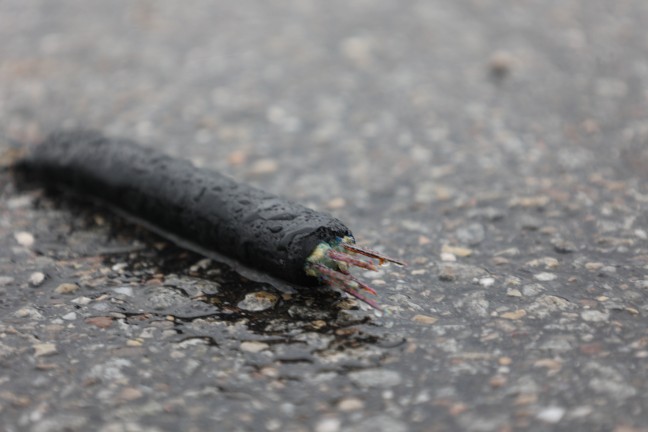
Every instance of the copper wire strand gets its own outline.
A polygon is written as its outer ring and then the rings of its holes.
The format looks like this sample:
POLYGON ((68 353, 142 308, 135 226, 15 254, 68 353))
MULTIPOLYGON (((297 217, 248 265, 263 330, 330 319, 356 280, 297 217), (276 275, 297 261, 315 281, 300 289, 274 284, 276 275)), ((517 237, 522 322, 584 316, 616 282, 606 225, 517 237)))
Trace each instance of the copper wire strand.
POLYGON ((321 264, 313 264, 312 266, 317 270, 323 279, 328 281, 331 285, 340 287, 344 291, 376 309, 382 311, 382 307, 374 301, 366 297, 357 291, 357 288, 360 288, 375 295, 377 294, 374 289, 356 279, 354 276, 349 273, 343 273, 329 268, 321 264))
POLYGON ((361 260, 349 255, 342 252, 337 251, 331 248, 327 253, 330 258, 337 261, 341 261, 351 265, 373 271, 377 271, 377 267, 373 262, 369 262, 361 260))
POLYGON ((366 256, 378 260, 381 265, 385 262, 390 262, 401 266, 405 266, 407 264, 405 262, 397 260, 372 250, 360 247, 355 244, 347 243, 341 243, 341 246, 350 251, 354 253, 366 256))

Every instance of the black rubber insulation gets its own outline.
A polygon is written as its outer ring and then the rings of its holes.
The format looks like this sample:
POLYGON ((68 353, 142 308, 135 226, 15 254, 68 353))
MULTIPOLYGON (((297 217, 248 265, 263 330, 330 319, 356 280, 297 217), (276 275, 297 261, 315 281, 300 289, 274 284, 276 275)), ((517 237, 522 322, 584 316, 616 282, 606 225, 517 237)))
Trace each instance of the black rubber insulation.
POLYGON ((151 148, 143 147, 128 139, 110 139, 95 131, 65 131, 52 134, 19 163, 18 168, 41 180, 82 194, 96 197, 126 212, 198 244, 292 283, 303 285, 316 285, 321 283, 320 279, 306 275, 305 266, 308 258, 320 242, 336 243, 345 237, 352 237, 351 231, 336 218, 233 180, 212 170, 196 168, 188 161, 173 158, 151 148))

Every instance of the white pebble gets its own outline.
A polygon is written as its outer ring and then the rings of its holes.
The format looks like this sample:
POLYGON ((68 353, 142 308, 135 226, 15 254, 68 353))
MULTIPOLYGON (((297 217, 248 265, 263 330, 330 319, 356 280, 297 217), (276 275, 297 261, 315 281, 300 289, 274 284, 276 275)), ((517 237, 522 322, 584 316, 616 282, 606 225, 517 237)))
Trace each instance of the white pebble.
POLYGON ((537 414, 537 418, 542 421, 549 423, 558 423, 563 417, 565 413, 565 409, 561 407, 549 407, 544 409, 537 414))
POLYGON ((581 317, 584 321, 591 322, 606 322, 609 318, 609 314, 606 312, 601 312, 597 310, 586 310, 581 313, 581 317))
POLYGON ((441 253, 441 255, 440 256, 442 261, 447 262, 456 262, 457 260, 456 256, 454 254, 445 252, 447 253, 441 253))
POLYGON ((336 432, 340 430, 341 423, 338 418, 326 418, 319 421, 315 428, 315 432, 336 432))
POLYGON ((252 341, 245 341, 240 344, 240 350, 253 353, 257 353, 264 350, 268 348, 270 346, 267 344, 262 342, 252 341))
POLYGON ((483 287, 487 288, 491 286, 495 283, 495 279, 493 278, 483 278, 479 280, 479 285, 481 285, 483 287))
POLYGON ((121 287, 113 288, 113 292, 127 296, 133 296, 133 289, 130 287, 123 286, 125 287, 121 287))
POLYGON ((543 272, 535 275, 534 274, 534 278, 540 281, 552 281, 556 279, 557 278, 556 274, 547 272, 543 272))
POLYGON ((21 246, 28 247, 32 246, 34 243, 34 237, 31 233, 22 231, 20 232, 13 233, 16 240, 21 246))
POLYGON ((72 321, 77 319, 77 315, 75 312, 71 312, 61 317, 63 319, 68 321, 72 321))
POLYGON ((35 272, 30 275, 29 280, 29 284, 34 287, 40 286, 43 282, 45 279, 45 274, 41 272, 35 272))

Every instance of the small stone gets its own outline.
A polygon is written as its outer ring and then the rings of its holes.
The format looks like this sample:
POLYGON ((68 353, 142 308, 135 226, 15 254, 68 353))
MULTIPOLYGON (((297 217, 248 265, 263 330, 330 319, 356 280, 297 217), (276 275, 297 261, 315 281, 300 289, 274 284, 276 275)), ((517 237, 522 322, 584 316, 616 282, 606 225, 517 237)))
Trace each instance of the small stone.
POLYGON ((419 314, 420 315, 415 315, 412 319, 412 321, 422 324, 432 325, 438 321, 438 318, 433 317, 419 314))
POLYGON ((581 313, 581 317, 584 321, 591 322, 603 322, 608 321, 610 315, 606 312, 602 312, 597 310, 587 310, 582 312, 581 313))
POLYGON ((61 318, 64 320, 72 321, 77 319, 77 315, 75 312, 71 312, 67 314, 62 316, 61 318))
POLYGON ((41 272, 35 272, 30 275, 29 280, 29 284, 33 287, 37 287, 41 285, 44 282, 45 278, 45 274, 41 272))
POLYGON ((543 220, 537 217, 528 214, 520 215, 520 228, 524 230, 531 231, 536 231, 542 227, 543 220))
POLYGON ((80 305, 86 305, 93 301, 92 300, 90 297, 81 296, 71 300, 71 304, 72 303, 80 305))
POLYGON ((31 233, 23 231, 18 232, 14 233, 14 237, 18 244, 25 247, 31 247, 34 243, 35 240, 33 235, 31 233))
POLYGON ((556 274, 547 272, 544 272, 536 274, 535 273, 534 277, 536 280, 543 281, 552 281, 556 279, 557 278, 556 274))
POLYGON ((328 417, 330 418, 325 418, 321 420, 316 424, 315 428, 315 432, 338 432, 340 429, 341 423, 340 419, 333 417, 328 417))
POLYGON ((117 287, 112 289, 115 293, 131 297, 133 296, 133 288, 126 286, 122 286, 124 287, 117 287))
POLYGON ((447 266, 442 266, 439 272, 439 279, 442 281, 454 281, 456 278, 456 274, 453 267, 447 266))
POLYGON ((116 272, 121 273, 123 273, 126 268, 128 267, 128 264, 124 262, 120 262, 122 263, 117 263, 112 266, 111 269, 116 272))
POLYGON ((549 423, 553 424, 557 423, 562 419, 564 415, 566 410, 561 407, 548 407, 539 412, 536 417, 540 420, 549 423))
POLYGON ((522 293, 517 289, 513 288, 509 288, 508 290, 507 288, 507 296, 514 297, 522 297, 522 293))
POLYGON ((264 175, 273 173, 277 171, 279 167, 279 165, 276 160, 267 158, 268 159, 261 159, 253 163, 249 171, 249 175, 264 175))
POLYGON ((517 320, 522 318, 527 315, 526 311, 522 309, 518 309, 518 310, 510 312, 506 312, 501 314, 500 317, 506 319, 513 320, 517 320))
POLYGON ((364 402, 362 400, 355 398, 347 398, 342 400, 338 404, 338 409, 345 412, 361 410, 364 406, 364 402))
POLYGON ((130 347, 138 347, 143 345, 143 340, 142 340, 138 338, 136 339, 130 339, 126 341, 126 345, 130 347))
POLYGON ((490 57, 488 64, 488 68, 490 72, 493 77, 501 79, 507 75, 512 71, 515 66, 516 61, 512 54, 508 51, 498 50, 493 53, 490 57))
POLYGON ((542 367, 554 372, 561 370, 562 366, 562 362, 558 360, 548 358, 544 358, 542 359, 536 360, 533 364, 534 367, 542 367))
POLYGON ((28 317, 35 320, 38 320, 43 318, 43 316, 39 311, 32 307, 25 307, 18 310, 14 313, 15 316, 19 318, 24 318, 28 317))
POLYGON ((311 326, 316 330, 322 329, 322 328, 326 327, 327 324, 326 321, 322 320, 315 320, 311 322, 311 326))
POLYGON ((512 198, 509 202, 509 207, 539 208, 544 208, 550 201, 550 197, 545 195, 540 196, 524 197, 518 197, 512 198))
POLYGON ((463 227, 457 229, 456 233, 458 240, 462 243, 470 246, 474 246, 480 244, 484 240, 485 236, 485 230, 482 224, 477 223, 473 223, 463 227))
POLYGON ((528 296, 535 296, 541 294, 545 289, 542 285, 535 283, 531 284, 523 285, 522 290, 523 295, 528 296))
POLYGON ((587 262, 589 263, 585 263, 585 268, 590 271, 597 271, 601 270, 604 266, 604 264, 599 262, 587 262))
POLYGON ((240 349, 243 351, 253 353, 257 353, 269 348, 269 345, 265 343, 256 341, 245 341, 240 344, 240 349))
POLYGON ((107 328, 111 326, 114 320, 110 317, 104 316, 97 316, 99 317, 95 317, 87 318, 85 321, 87 324, 94 325, 100 328, 107 328))
POLYGON ((487 288, 491 286, 495 283, 495 279, 493 278, 483 278, 479 280, 479 285, 483 287, 487 288))
POLYGON ((34 357, 40 357, 47 356, 56 354, 58 352, 55 343, 42 343, 33 345, 34 351, 34 357))
POLYGON ((647 240, 648 238, 648 234, 645 230, 641 229, 636 229, 634 232, 637 237, 643 240, 647 240))
POLYGON ((399 385, 402 381, 401 374, 393 370, 381 369, 368 369, 366 370, 358 371, 349 373, 349 379, 359 386, 364 387, 376 387, 387 388, 399 385))
POLYGON ((559 266, 559 262, 557 259, 550 257, 545 257, 536 259, 527 262, 525 265, 531 267, 543 267, 546 269, 554 269, 559 266))
POLYGON ((56 287, 55 292, 59 294, 71 294, 75 292, 79 289, 79 286, 75 284, 71 283, 62 283, 56 287))
POLYGON ((341 197, 337 197, 332 199, 326 204, 327 208, 332 209, 332 210, 344 208, 346 205, 346 200, 341 197))
POLYGON ((140 398, 143 396, 143 392, 139 389, 132 387, 127 387, 122 390, 119 395, 118 398, 123 401, 132 401, 140 398))
POLYGON ((571 253, 577 251, 577 246, 573 243, 560 238, 556 238, 551 241, 555 251, 559 253, 571 253))
POLYGON ((447 253, 452 254, 458 257, 467 257, 472 255, 473 254, 473 250, 468 248, 456 246, 452 246, 445 244, 447 245, 443 245, 442 249, 442 253, 447 253))
POLYGON ((241 309, 248 311, 261 311, 269 309, 275 306, 279 299, 279 296, 273 293, 263 291, 248 293, 243 300, 236 305, 241 309))
POLYGON ((457 261, 457 257, 454 254, 450 253, 441 253, 440 257, 442 261, 447 262, 455 262, 457 261))

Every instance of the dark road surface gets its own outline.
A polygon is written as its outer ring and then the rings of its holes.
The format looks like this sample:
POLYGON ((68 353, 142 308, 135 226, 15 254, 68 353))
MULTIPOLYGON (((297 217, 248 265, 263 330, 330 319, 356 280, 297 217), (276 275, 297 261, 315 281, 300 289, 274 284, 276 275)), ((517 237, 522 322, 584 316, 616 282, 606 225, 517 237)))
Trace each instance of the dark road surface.
POLYGON ((0 287, 0 429, 8 431, 166 431, 243 430, 294 431, 648 431, 648 1, 638 0, 313 1, 46 1, 0 0, 0 287), (350 226, 360 243, 409 262, 409 267, 388 266, 375 273, 359 274, 377 288, 386 312, 383 316, 334 291, 308 289, 292 292, 242 277, 229 267, 180 248, 92 204, 17 182, 6 167, 20 145, 31 145, 58 128, 92 128, 133 139, 332 214, 350 226))

